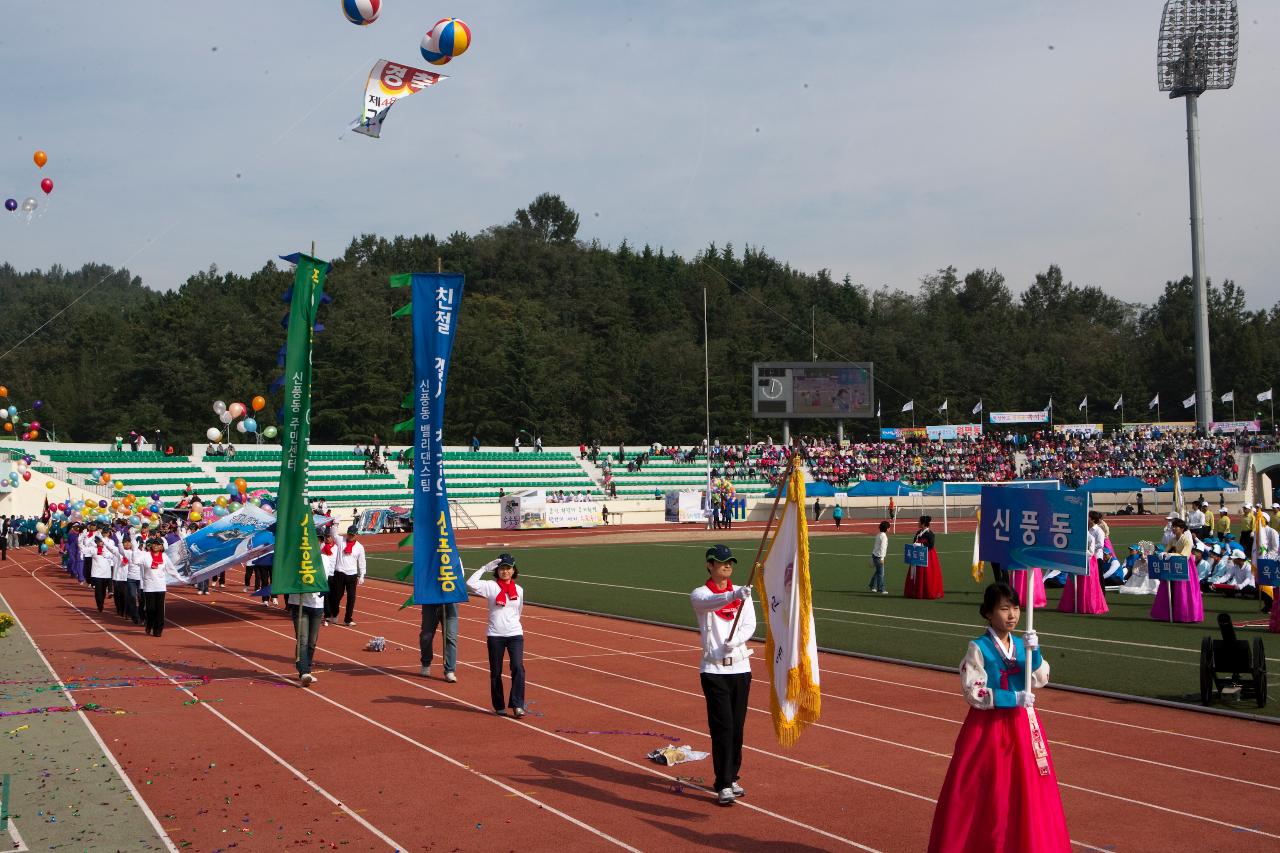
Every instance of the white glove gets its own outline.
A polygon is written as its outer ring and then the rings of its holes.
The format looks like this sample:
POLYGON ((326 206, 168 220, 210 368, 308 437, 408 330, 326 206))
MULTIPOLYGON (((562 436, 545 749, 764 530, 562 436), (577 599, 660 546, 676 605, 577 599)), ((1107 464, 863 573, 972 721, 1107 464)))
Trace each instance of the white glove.
POLYGON ((1030 630, 1025 633, 1024 641, 1028 649, 1034 650, 1038 650, 1038 634, 1034 630, 1030 630))
POLYGON ((737 587, 734 591, 735 600, 741 601, 745 601, 750 599, 752 592, 752 587, 749 585, 737 587))
POLYGON ((489 572, 494 571, 500 562, 500 558, 496 558, 486 563, 482 568, 482 572, 489 572))
POLYGON ((1017 691, 1015 695, 1016 703, 1017 707, 1028 708, 1034 707, 1035 703, 1035 698, 1034 694, 1026 691, 1017 691))
POLYGON ((362 585, 366 581, 365 580, 364 576, 360 576, 358 579, 358 585, 362 585))

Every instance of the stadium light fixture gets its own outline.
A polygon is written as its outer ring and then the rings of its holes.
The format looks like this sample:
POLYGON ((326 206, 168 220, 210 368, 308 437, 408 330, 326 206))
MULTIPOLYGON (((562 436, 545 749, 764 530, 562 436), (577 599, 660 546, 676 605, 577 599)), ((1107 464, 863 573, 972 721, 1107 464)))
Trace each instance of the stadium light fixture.
POLYGON ((1194 299, 1195 308, 1194 327, 1196 371, 1197 427, 1207 431, 1213 418, 1212 382, 1209 351, 1207 296, 1204 272, 1204 247, 1199 154, 1198 97, 1209 89, 1229 89, 1234 83, 1239 47, 1239 20, 1236 0, 1167 0, 1163 10, 1157 50, 1157 82, 1160 91, 1168 91, 1170 98, 1185 98, 1188 154, 1194 299))

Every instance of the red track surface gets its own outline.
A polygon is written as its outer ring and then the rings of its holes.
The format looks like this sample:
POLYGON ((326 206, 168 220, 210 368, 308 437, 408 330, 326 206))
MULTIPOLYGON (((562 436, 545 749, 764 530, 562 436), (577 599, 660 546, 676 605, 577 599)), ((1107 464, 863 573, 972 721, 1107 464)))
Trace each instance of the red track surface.
MULTIPOLYGON (((191 696, 175 688, 76 689, 76 700, 126 708, 128 715, 89 717, 176 844, 195 850, 375 849, 440 850, 718 849, 731 850, 922 850, 964 707, 954 675, 831 656, 822 659, 823 719, 790 751, 775 745, 762 666, 758 661, 742 776, 749 796, 733 808, 719 808, 695 785, 678 786, 676 776, 710 778, 710 759, 666 769, 644 760, 644 753, 677 737, 695 749, 709 749, 696 673, 696 636, 688 632, 528 607, 524 617, 531 716, 520 722, 489 713, 483 608, 463 605, 457 685, 417 677, 417 613, 397 610, 404 588, 372 580, 359 589, 358 628, 325 628, 317 655, 319 682, 311 691, 291 686, 294 636, 286 617, 239 593, 198 597, 185 590, 169 594, 167 631, 159 639, 92 608, 92 595, 45 559, 23 552, 0 569, 0 589, 63 680, 102 676, 206 675, 214 680, 191 696), (373 634, 388 638, 386 653, 361 649, 373 634)), ((1280 813, 1268 806, 1279 795, 1280 727, 1048 690, 1038 703, 1060 775, 1069 828, 1083 850, 1274 850, 1280 847, 1280 813)))

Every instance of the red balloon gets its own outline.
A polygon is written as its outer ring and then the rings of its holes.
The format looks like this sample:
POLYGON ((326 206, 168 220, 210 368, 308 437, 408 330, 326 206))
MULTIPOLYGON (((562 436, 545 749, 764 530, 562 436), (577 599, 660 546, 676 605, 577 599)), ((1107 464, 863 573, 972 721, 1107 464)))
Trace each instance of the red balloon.
POLYGON ((50 194, 53 190, 54 185, 52 179, 45 177, 40 184, 41 188, 45 194, 50 194))
POLYGON ((31 471, 25 471, 21 474, 24 481, 29 481, 31 478, 31 471))

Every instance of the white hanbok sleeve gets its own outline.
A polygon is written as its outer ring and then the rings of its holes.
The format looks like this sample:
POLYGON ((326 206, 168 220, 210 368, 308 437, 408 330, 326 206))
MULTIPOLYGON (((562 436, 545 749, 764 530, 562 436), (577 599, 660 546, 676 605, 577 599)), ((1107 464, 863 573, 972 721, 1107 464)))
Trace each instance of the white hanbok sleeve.
POLYGON ((976 642, 970 642, 965 656, 960 665, 960 673, 963 693, 966 701, 971 707, 981 710, 988 710, 994 707, 994 694, 988 687, 983 655, 976 642))

